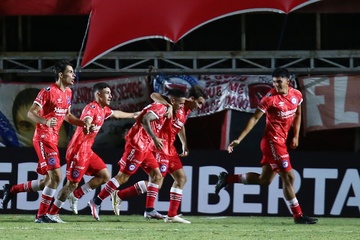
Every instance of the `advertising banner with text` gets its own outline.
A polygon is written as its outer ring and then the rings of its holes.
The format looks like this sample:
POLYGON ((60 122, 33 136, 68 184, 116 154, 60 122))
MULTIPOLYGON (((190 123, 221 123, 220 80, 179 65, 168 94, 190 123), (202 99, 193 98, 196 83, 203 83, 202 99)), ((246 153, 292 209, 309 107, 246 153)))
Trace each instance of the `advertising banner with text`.
MULTIPOLYGON (((193 150, 188 157, 183 159, 184 168, 188 180, 183 191, 183 198, 179 212, 188 215, 233 216, 291 216, 281 188, 281 181, 277 175, 269 186, 234 184, 220 191, 219 196, 214 193, 217 175, 224 170, 231 174, 237 174, 249 172, 261 172, 260 162, 261 158, 261 152, 244 152, 236 151, 232 154, 222 151, 215 150, 199 151, 193 150)), ((303 212, 311 216, 336 217, 358 217, 360 213, 360 179, 358 167, 359 153, 296 152, 290 152, 295 176, 294 188, 303 212)), ((36 155, 32 148, 22 148, 21 152, 13 148, 0 148, 0 155, 5 157, 0 158, 0 187, 8 183, 13 185, 31 180, 43 178, 35 173, 37 164, 36 155)), ((0 213, 36 213, 40 202, 40 192, 18 193, 9 204, 9 210, 0 209, 0 213)), ((123 199, 121 206, 121 214, 142 214, 145 206, 145 195, 128 199, 123 199)), ((118 171, 117 162, 123 153, 121 149, 94 150, 104 159, 113 177, 118 171)), ((173 179, 167 175, 155 206, 159 212, 166 214, 169 206, 169 192, 173 179)), ((98 189, 87 194, 80 199, 78 207, 80 214, 89 215, 89 219, 93 219, 86 203, 100 191, 98 189)), ((119 188, 124 188, 131 185, 140 180, 149 179, 140 169, 135 175, 131 176, 128 182, 119 188)), ((103 200, 100 214, 113 214, 110 198, 103 200)), ((64 149, 61 149, 63 181, 60 186, 65 183, 65 172, 64 149)), ((68 201, 60 214, 71 214, 68 201)), ((80 185, 91 178, 86 175, 80 185)), ((0 198, 2 198, 2 190, 0 190, 0 198)))
MULTIPOLYGON (((245 112, 254 112, 261 98, 273 87, 271 75, 200 75, 196 76, 188 75, 181 75, 165 76, 159 75, 154 79, 153 87, 155 92, 163 93, 172 88, 187 89, 194 85, 198 84, 204 87, 208 95, 208 98, 202 108, 194 111, 189 117, 196 117, 210 115, 225 110, 235 110, 245 112)), ((293 74, 290 79, 292 86, 296 87, 296 83, 293 74)))
POLYGON ((303 111, 305 131, 324 130, 328 129, 351 128, 360 126, 360 76, 351 76, 344 75, 324 76, 299 77, 300 87, 302 91, 304 99, 303 111))
MULTIPOLYGON (((0 95, 2 99, 0 103, 0 136, 2 140, 1 145, 10 146, 32 146, 32 138, 35 128, 35 123, 27 118, 27 112, 40 90, 52 83, 0 83, 0 95)), ((73 91, 73 98, 71 111, 75 116, 80 117, 83 108, 93 100, 92 88, 95 83, 102 82, 106 82, 111 86, 112 94, 112 99, 111 108, 129 112, 138 111, 150 103, 148 82, 145 76, 108 79, 101 79, 90 81, 83 81, 77 82, 71 87, 73 91)), ((120 120, 108 119, 104 124, 95 141, 95 146, 108 146, 117 147, 122 146, 121 132, 123 127, 127 124, 131 124, 135 121, 131 119, 125 120, 120 120)), ((68 124, 63 124, 60 133, 59 147, 66 147, 73 130, 68 124)))

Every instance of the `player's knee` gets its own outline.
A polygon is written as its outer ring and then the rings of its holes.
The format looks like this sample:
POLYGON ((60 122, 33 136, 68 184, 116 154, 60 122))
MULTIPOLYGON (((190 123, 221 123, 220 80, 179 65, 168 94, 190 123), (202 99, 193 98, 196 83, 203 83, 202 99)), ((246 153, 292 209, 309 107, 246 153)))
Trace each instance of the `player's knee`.
POLYGON ((259 180, 259 184, 263 186, 267 186, 271 184, 272 180, 270 179, 264 179, 260 178, 259 180))
POLYGON ((161 182, 162 176, 161 174, 154 174, 151 178, 153 183, 161 182))
POLYGON ((184 176, 186 175, 182 176, 175 180, 178 186, 181 188, 186 184, 187 180, 186 176, 184 176))
POLYGON ((108 172, 102 175, 102 179, 103 183, 105 183, 109 181, 111 177, 109 173, 108 172))
POLYGON ((51 177, 51 181, 56 184, 59 185, 62 179, 61 175, 56 174, 51 177))

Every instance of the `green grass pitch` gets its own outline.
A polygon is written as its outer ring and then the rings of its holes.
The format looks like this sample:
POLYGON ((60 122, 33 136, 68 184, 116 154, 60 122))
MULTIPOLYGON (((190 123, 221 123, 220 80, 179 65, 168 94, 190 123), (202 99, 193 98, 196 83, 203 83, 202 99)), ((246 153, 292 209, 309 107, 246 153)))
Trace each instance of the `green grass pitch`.
POLYGON ((153 220, 149 221, 138 215, 123 215, 119 216, 107 215, 100 216, 101 220, 97 222, 89 215, 61 215, 62 219, 68 223, 61 224, 57 223, 47 224, 40 224, 34 223, 34 215, 0 214, 0 239, 6 239, 10 240, 17 239, 35 240, 46 239, 54 240, 109 239, 155 239, 174 240, 179 239, 183 240, 198 239, 212 240, 235 239, 278 239, 314 239, 318 240, 343 239, 360 239, 360 218, 319 218, 318 224, 312 225, 300 225, 294 224, 292 217, 222 217, 200 216, 187 216, 183 217, 193 222, 191 224, 165 223, 160 220, 153 220))

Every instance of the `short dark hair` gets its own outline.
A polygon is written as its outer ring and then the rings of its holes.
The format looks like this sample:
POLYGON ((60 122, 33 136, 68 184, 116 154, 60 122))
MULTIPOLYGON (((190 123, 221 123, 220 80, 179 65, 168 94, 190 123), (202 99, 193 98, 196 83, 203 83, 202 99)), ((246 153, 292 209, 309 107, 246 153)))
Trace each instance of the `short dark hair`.
POLYGON ((202 98, 207 99, 208 97, 204 89, 199 85, 195 85, 191 87, 188 92, 188 97, 195 97, 193 98, 197 99, 201 97, 204 97, 202 98))
POLYGON ((61 60, 59 61, 55 64, 54 69, 55 80, 59 79, 58 78, 58 74, 61 72, 64 72, 67 66, 72 66, 70 62, 67 60, 61 60))
POLYGON ((185 97, 185 92, 179 89, 173 88, 168 90, 166 95, 169 96, 175 97, 177 98, 181 98, 185 97))
POLYGON ((277 68, 273 71, 272 76, 272 77, 279 78, 279 77, 283 77, 290 78, 290 75, 287 69, 285 68, 277 68))
POLYGON ((104 82, 99 82, 101 83, 96 83, 93 87, 93 93, 98 92, 96 91, 100 91, 105 88, 110 88, 110 85, 104 82))

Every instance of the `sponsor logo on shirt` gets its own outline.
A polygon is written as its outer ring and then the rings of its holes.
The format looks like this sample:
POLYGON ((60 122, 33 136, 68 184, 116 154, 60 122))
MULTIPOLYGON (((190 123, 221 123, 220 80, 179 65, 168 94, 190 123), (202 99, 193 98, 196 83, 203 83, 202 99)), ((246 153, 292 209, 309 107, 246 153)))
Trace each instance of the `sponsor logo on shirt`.
POLYGON ((288 118, 294 116, 294 115, 297 110, 298 109, 294 109, 292 110, 285 111, 283 112, 284 111, 279 111, 278 114, 279 117, 284 118, 288 118))
POLYGON ((298 101, 296 97, 292 97, 291 99, 291 103, 295 105, 299 102, 298 101))
POLYGON ((47 154, 48 158, 50 156, 56 156, 57 154, 57 152, 51 152, 47 154))
POLYGON ((68 109, 66 107, 66 109, 55 107, 54 111, 57 116, 63 116, 67 113, 68 109))

